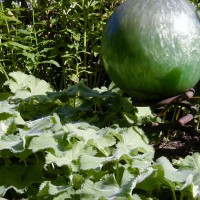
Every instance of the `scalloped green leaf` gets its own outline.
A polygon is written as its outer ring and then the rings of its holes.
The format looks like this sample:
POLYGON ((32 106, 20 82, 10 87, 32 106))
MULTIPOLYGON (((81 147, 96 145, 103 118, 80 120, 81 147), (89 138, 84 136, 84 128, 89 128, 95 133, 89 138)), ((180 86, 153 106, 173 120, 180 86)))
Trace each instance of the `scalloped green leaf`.
POLYGON ((40 118, 36 120, 29 121, 25 124, 27 125, 27 129, 23 130, 24 129, 20 129, 20 133, 25 136, 35 136, 47 133, 51 130, 54 124, 51 118, 51 116, 47 116, 47 117, 40 118))
POLYGON ((191 170, 183 170, 174 168, 171 162, 165 157, 159 157, 161 158, 157 159, 157 163, 160 163, 163 167, 165 175, 165 178, 173 182, 177 182, 182 183, 186 181, 188 177, 191 173, 191 170))
POLYGON ((83 154, 80 159, 80 166, 81 164, 80 168, 83 170, 87 170, 92 169, 100 170, 105 163, 112 161, 112 157, 97 157, 85 154, 83 154))
POLYGON ((19 72, 11 72, 9 75, 13 78, 5 82, 5 85, 8 85, 11 91, 11 92, 15 94, 13 98, 17 98, 24 99, 28 98, 32 96, 42 95, 46 95, 47 92, 51 92, 53 91, 50 85, 50 84, 43 80, 38 79, 31 75, 27 75, 23 73, 18 71, 19 72))
POLYGON ((187 179, 184 185, 180 188, 181 194, 181 198, 184 199, 184 198, 195 199, 193 198, 198 199, 200 196, 200 194, 199 187, 194 185, 193 181, 193 177, 194 178, 192 174, 190 174, 187 178, 187 179))
POLYGON ((7 113, 12 114, 16 112, 17 110, 17 105, 13 104, 11 104, 6 100, 4 101, 0 101, 0 113, 7 113))
POLYGON ((0 150, 7 150, 5 149, 12 151, 14 153, 22 152, 23 151, 25 147, 24 147, 25 145, 24 141, 20 136, 16 135, 2 135, 0 138, 0 150))
POLYGON ((24 125, 25 123, 25 122, 18 111, 18 105, 14 104, 7 103, 9 102, 5 100, 6 101, 0 101, 0 120, 7 120, 7 123, 5 124, 8 124, 8 121, 13 121, 17 124, 19 124, 24 125), (12 118, 13 119, 8 119, 8 118, 12 118))
POLYGON ((99 182, 93 183, 92 181, 86 180, 82 189, 83 190, 78 191, 78 193, 83 194, 87 194, 94 198, 94 199, 99 198, 103 198, 114 199, 117 197, 125 197, 128 199, 133 199, 132 196, 132 178, 133 178, 130 173, 125 173, 122 175, 129 179, 124 183, 126 184, 122 184, 122 186, 119 186, 114 176, 115 175, 110 175, 108 174, 103 177, 99 182))
POLYGON ((37 195, 39 197, 45 197, 45 198, 52 195, 55 196, 53 195, 58 195, 60 193, 66 192, 66 191, 72 194, 73 192, 73 190, 71 186, 64 185, 62 186, 57 186, 51 183, 51 181, 47 181, 43 182, 40 186, 39 191, 37 195))
POLYGON ((40 136, 36 136, 31 140, 29 145, 28 148, 29 149, 33 151, 34 152, 40 151, 46 149, 56 149, 57 151, 57 143, 53 137, 52 131, 51 133, 49 130, 49 132, 40 136))
POLYGON ((85 146, 84 142, 79 141, 79 142, 73 144, 71 149, 59 153, 62 155, 58 156, 53 154, 54 153, 49 152, 46 157, 46 164, 50 164, 53 163, 57 165, 59 167, 66 165, 70 166, 70 167, 74 168, 74 163, 72 162, 78 160, 80 156, 84 153, 85 149, 84 151, 85 146))
POLYGON ((144 153, 149 153, 153 155, 154 155, 154 148, 149 144, 148 143, 148 139, 144 133, 143 130, 136 127, 132 127, 130 128, 121 129, 118 134, 117 132, 116 135, 120 141, 116 144, 117 148, 115 156, 119 159, 124 155, 129 155, 127 156, 133 157, 137 155, 139 153, 137 152, 144 153))
MULTIPOLYGON (((146 171, 142 172, 135 180, 135 188, 133 189, 138 189, 143 191, 147 193, 147 194, 151 194, 159 188, 166 187, 164 188, 168 188, 171 190, 172 194, 168 194, 171 196, 172 195, 173 197, 175 190, 175 185, 170 181, 164 178, 164 170, 162 165, 158 164, 146 169, 146 171)), ((135 190, 133 190, 133 193, 135 193, 135 190)))
POLYGON ((189 155, 184 158, 185 159, 181 158, 178 160, 173 160, 173 162, 175 165, 180 167, 180 169, 185 170, 190 170, 190 174, 192 175, 192 182, 190 186, 188 187, 193 191, 189 191, 195 196, 200 197, 200 189, 199 191, 200 185, 200 153, 197 153, 197 152, 190 156, 189 155))
POLYGON ((98 128, 85 123, 77 123, 71 124, 73 123, 69 123, 64 126, 64 130, 67 132, 69 132, 69 138, 76 138, 85 142, 85 144, 90 145, 95 147, 104 154, 107 155, 111 154, 110 153, 110 151, 108 147, 113 146, 116 142, 115 138, 110 134, 109 134, 110 129, 108 129, 107 133, 104 129, 101 130, 98 128))

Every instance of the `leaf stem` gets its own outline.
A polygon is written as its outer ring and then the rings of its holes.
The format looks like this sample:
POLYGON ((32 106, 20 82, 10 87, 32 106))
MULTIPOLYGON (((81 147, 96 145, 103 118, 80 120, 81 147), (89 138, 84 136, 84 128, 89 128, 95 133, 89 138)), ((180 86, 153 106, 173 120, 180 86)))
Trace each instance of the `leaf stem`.
POLYGON ((35 61, 36 61, 34 68, 34 70, 36 70, 39 62, 38 63, 39 58, 39 54, 40 55, 38 51, 38 41, 36 29, 35 18, 35 0, 32 0, 32 18, 33 30, 35 42, 36 50, 36 57, 35 61))
POLYGON ((3 73, 5 76, 8 81, 9 79, 9 77, 7 73, 1 63, 0 64, 0 68, 3 73))

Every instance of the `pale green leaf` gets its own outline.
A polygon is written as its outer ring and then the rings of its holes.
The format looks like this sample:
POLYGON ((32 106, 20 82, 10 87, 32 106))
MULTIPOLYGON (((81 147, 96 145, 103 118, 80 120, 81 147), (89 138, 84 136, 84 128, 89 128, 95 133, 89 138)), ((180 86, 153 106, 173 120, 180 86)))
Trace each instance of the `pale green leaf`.
POLYGON ((93 196, 93 199, 96 199, 102 197, 107 197, 113 198, 119 191, 120 190, 118 185, 115 179, 112 175, 107 175, 101 182, 97 183, 93 183, 92 181, 86 180, 82 189, 83 190, 77 191, 81 194, 93 196), (105 184, 105 180, 107 182, 107 184, 105 184), (104 179, 108 179, 106 180, 104 179))
POLYGON ((190 156, 186 156, 183 160, 183 158, 181 158, 178 160, 174 160, 173 163, 178 166, 180 167, 180 169, 186 170, 190 170, 190 172, 193 178, 192 183, 193 184, 192 187, 194 191, 193 190, 195 196, 200 196, 200 189, 199 191, 200 185, 200 153, 194 153, 194 154, 190 156))
POLYGON ((155 116, 152 112, 150 108, 151 107, 137 107, 137 111, 136 114, 138 118, 149 117, 154 117, 155 116))
MULTIPOLYGON (((164 185, 167 187, 172 187, 170 184, 170 182, 165 180, 164 175, 164 171, 162 166, 160 165, 155 165, 153 169, 152 167, 145 169, 147 170, 138 175, 138 176, 134 181, 136 190, 137 189, 139 189, 145 191, 150 194, 155 190, 156 190, 162 186, 164 185)), ((135 193, 134 189, 133 192, 134 193, 135 193)))
POLYGON ((46 92, 51 92, 52 90, 52 89, 48 83, 46 81, 38 79, 31 75, 27 75, 21 72, 13 72, 9 74, 13 79, 8 80, 5 84, 8 85, 12 92, 13 93, 15 93, 15 96, 13 97, 18 98, 25 99, 32 96, 42 95, 46 95, 46 92))
MULTIPOLYGON (((142 198, 139 198, 141 197, 137 194, 133 194, 132 199, 135 200, 142 200, 142 198)), ((147 199, 150 200, 150 198, 147 199)))
POLYGON ((122 129, 120 132, 115 135, 119 138, 120 142, 117 143, 117 149, 115 155, 119 160, 121 156, 126 155, 131 156, 129 157, 137 156, 135 155, 137 152, 154 154, 154 150, 152 146, 149 143, 148 145, 148 140, 144 133, 141 129, 135 127, 133 128, 122 129))
POLYGON ((13 79, 13 80, 11 79, 5 82, 5 85, 8 85, 12 93, 14 93, 18 90, 22 89, 26 89, 27 87, 27 83, 26 81, 28 77, 29 76, 21 72, 13 72, 9 74, 13 79))
POLYGON ((195 153, 191 156, 189 155, 184 158, 180 158, 177 160, 173 160, 173 164, 180 167, 180 168, 187 169, 192 169, 190 170, 194 172, 194 174, 200 171, 200 153, 195 153))
POLYGON ((174 168, 171 162, 165 157, 159 157, 161 158, 157 159, 157 163, 160 163, 163 167, 165 175, 165 178, 173 182, 177 182, 181 183, 185 182, 187 178, 191 173, 191 171, 189 170, 181 170, 174 168))
MULTIPOLYGON (((51 128, 52 131, 57 135, 63 134, 65 133, 63 128, 63 124, 62 126, 59 116, 55 113, 54 112, 53 117, 52 115, 49 121, 49 124, 47 120, 46 129, 51 128), (51 122, 53 123, 51 126, 51 122)), ((43 126, 44 128, 44 125, 43 126)))
POLYGON ((130 175, 129 179, 130 180, 120 187, 118 184, 114 176, 115 175, 108 175, 110 174, 106 175, 98 182, 94 183, 88 180, 87 179, 85 183, 81 191, 78 192, 81 194, 86 194, 91 195, 95 198, 93 199, 102 198, 115 199, 115 197, 125 197, 128 199, 132 199, 131 196, 132 196, 131 191, 132 193, 132 180, 131 182, 132 177, 130 175))
MULTIPOLYGON (((6 194, 7 188, 6 186, 0 186, 0 196, 4 196, 5 192, 6 194)), ((4 198, 0 198, 0 200, 2 199, 3 200, 4 198)), ((6 200, 7 199, 5 199, 5 200, 6 200)))
POLYGON ((15 153, 20 152, 22 152, 24 150, 24 146, 25 146, 24 142, 19 136, 15 135, 2 135, 0 138, 0 150, 5 150, 7 149, 15 153))
POLYGON ((140 173, 144 172, 146 169, 152 166, 152 162, 154 157, 154 154, 150 153, 143 153, 145 154, 141 154, 133 157, 135 158, 133 159, 132 160, 132 165, 131 163, 132 168, 136 168, 140 170, 140 173))
POLYGON ((64 128, 65 131, 70 133, 69 136, 69 138, 76 138, 85 142, 85 144, 94 146, 95 147, 100 150, 100 151, 106 155, 109 155, 110 152, 108 148, 109 147, 114 145, 116 141, 115 140, 113 136, 109 134, 109 129, 108 132, 107 132, 99 130, 97 127, 92 126, 88 125, 87 128, 84 123, 77 123, 75 124, 69 123, 65 125, 64 128))
POLYGON ((29 129, 22 130, 24 129, 19 129, 21 134, 21 135, 26 136, 35 136, 45 134, 52 130, 53 125, 54 125, 50 116, 47 116, 47 117, 36 119, 38 120, 34 120, 26 122, 27 128, 29 129))
POLYGON ((150 107, 136 107, 136 112, 132 113, 123 113, 123 115, 128 122, 132 124, 143 124, 149 122, 155 121, 156 119, 156 122, 161 122, 161 119, 158 117, 152 112, 150 107))
POLYGON ((97 157, 85 154, 83 154, 80 159, 80 161, 81 169, 85 170, 94 169, 98 169, 100 170, 105 163, 112 161, 112 157, 97 157))
POLYGON ((21 116, 19 112, 15 112, 13 116, 14 120, 15 123, 19 125, 25 125, 26 123, 22 117, 21 116))
POLYGON ((57 149, 57 143, 53 137, 52 136, 52 132, 49 131, 49 132, 40 136, 37 136, 32 139, 28 148, 29 149, 33 151, 34 152, 40 151, 46 149, 55 149, 53 148, 57 149))
POLYGON ((0 101, 0 113, 8 113, 12 114, 16 112, 17 108, 17 105, 13 104, 9 104, 7 100, 3 101, 0 101))
MULTIPOLYGON (((151 180, 153 184, 154 178, 156 179, 158 177, 154 176, 153 175, 152 181, 150 177, 150 180, 148 177, 152 176, 152 174, 153 174, 155 170, 151 167, 150 167, 148 168, 147 168, 136 177, 133 182, 134 186, 132 187, 135 188, 139 182, 140 183, 142 184, 142 188, 143 187, 143 183, 144 181, 146 185, 146 181, 148 186, 146 189, 147 189, 147 191, 151 188, 148 188, 152 186, 151 185, 151 180), (148 182, 149 180, 150 182, 148 182)), ((160 175, 160 174, 162 175, 163 174, 162 171, 158 170, 158 174, 160 175)), ((160 167, 157 168, 160 169, 160 167)), ((161 176, 160 178, 162 178, 161 176)), ((147 186, 144 186, 145 187, 147 186)))
POLYGON ((59 152, 62 154, 60 156, 54 155, 53 154, 49 152, 46 157, 46 164, 49 164, 54 163, 58 166, 60 167, 66 165, 70 165, 68 166, 74 167, 72 161, 78 160, 80 156, 84 153, 84 149, 85 145, 84 142, 79 141, 79 142, 73 144, 72 149, 63 152, 59 152))
POLYGON ((63 192, 67 192, 66 191, 70 193, 71 195, 73 192, 73 190, 71 186, 63 185, 64 186, 59 186, 53 185, 50 181, 47 181, 43 182, 40 186, 39 191, 37 196, 40 197, 45 197, 51 195, 56 195, 63 192))
POLYGON ((0 121, 0 135, 3 135, 7 132, 9 125, 5 123, 7 122, 4 122, 0 121))
POLYGON ((54 196, 53 200, 60 200, 69 199, 69 200, 73 198, 70 196, 75 194, 75 191, 74 190, 69 188, 67 191, 60 193, 55 197, 54 196))
POLYGON ((16 130, 16 126, 15 121, 11 116, 10 118, 6 119, 8 120, 0 121, 0 135, 11 134, 13 134, 16 130))
POLYGON ((191 199, 197 198, 197 200, 199 196, 200 198, 200 194, 199 187, 194 185, 193 181, 193 177, 194 178, 192 174, 190 174, 187 179, 183 186, 180 189, 181 193, 181 197, 183 200, 185 196, 187 198, 189 197, 191 199))

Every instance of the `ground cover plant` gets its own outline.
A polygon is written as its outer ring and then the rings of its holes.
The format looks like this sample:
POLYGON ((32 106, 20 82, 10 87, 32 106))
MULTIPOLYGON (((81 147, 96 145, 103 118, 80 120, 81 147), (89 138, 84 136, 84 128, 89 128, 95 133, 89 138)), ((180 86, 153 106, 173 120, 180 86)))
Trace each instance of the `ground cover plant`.
MULTIPOLYGON (((199 112, 198 110, 194 120, 187 128, 183 127, 174 130, 168 129, 157 131, 148 129, 148 124, 174 121, 188 112, 185 108, 178 106, 171 106, 167 112, 158 117, 154 108, 134 106, 133 100, 112 84, 106 74, 100 58, 101 44, 101 37, 104 25, 116 6, 123 2, 111 0, 53 1, 12 1, 0 1, 0 79, 1 83, 0 92, 0 199, 69 199, 106 200, 139 199, 171 199, 175 200, 200 199, 200 181, 199 112)), ((199 92, 197 87, 196 97, 192 99, 197 110, 199 106, 199 92)), ((192 1, 198 5, 199 0, 192 1)))
POLYGON ((133 107, 130 98, 123 97, 122 92, 113 86, 91 89, 85 85, 83 81, 60 92, 54 91, 48 83, 31 75, 27 75, 21 72, 12 72, 9 80, 5 82, 4 87, 8 87, 10 92, 2 93, 0 104, 1 108, 0 113, 0 196, 5 199, 135 199, 198 199, 200 194, 199 185, 200 153, 195 153, 179 159, 174 159, 172 164, 168 158, 163 156, 155 159, 155 150, 146 134, 139 125, 151 121, 158 122, 162 121, 147 107, 133 107))

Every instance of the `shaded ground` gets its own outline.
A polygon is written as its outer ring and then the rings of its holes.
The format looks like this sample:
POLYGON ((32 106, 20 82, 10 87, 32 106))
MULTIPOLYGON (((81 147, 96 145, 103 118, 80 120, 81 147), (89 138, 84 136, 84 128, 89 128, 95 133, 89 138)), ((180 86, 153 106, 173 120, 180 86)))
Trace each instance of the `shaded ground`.
POLYGON ((164 132, 158 141, 153 141, 151 142, 155 149, 155 158, 157 158, 163 156, 164 156, 170 159, 170 160, 174 159, 178 159, 180 157, 185 157, 185 156, 193 154, 195 152, 200 152, 200 135, 198 132, 191 134, 191 132, 175 131, 172 130, 166 133, 164 132))
POLYGON ((199 86, 196 90, 196 96, 192 96, 195 94, 195 90, 191 89, 187 92, 183 94, 167 99, 162 102, 164 102, 163 107, 157 109, 156 111, 158 115, 163 109, 164 113, 168 110, 166 117, 169 122, 161 124, 149 124, 143 127, 145 130, 145 132, 154 133, 154 132, 158 135, 152 140, 150 140, 155 149, 155 158, 162 157, 160 156, 165 156, 171 160, 173 159, 177 159, 180 157, 184 157, 192 154, 195 152, 200 152, 200 134, 199 123, 200 101, 199 103, 200 96, 200 92, 198 88, 200 88, 200 81, 199 86), (175 116, 177 119, 173 122, 171 121, 175 116), (179 110, 176 114, 176 106, 179 110), (168 109, 172 105, 172 110, 168 109))

